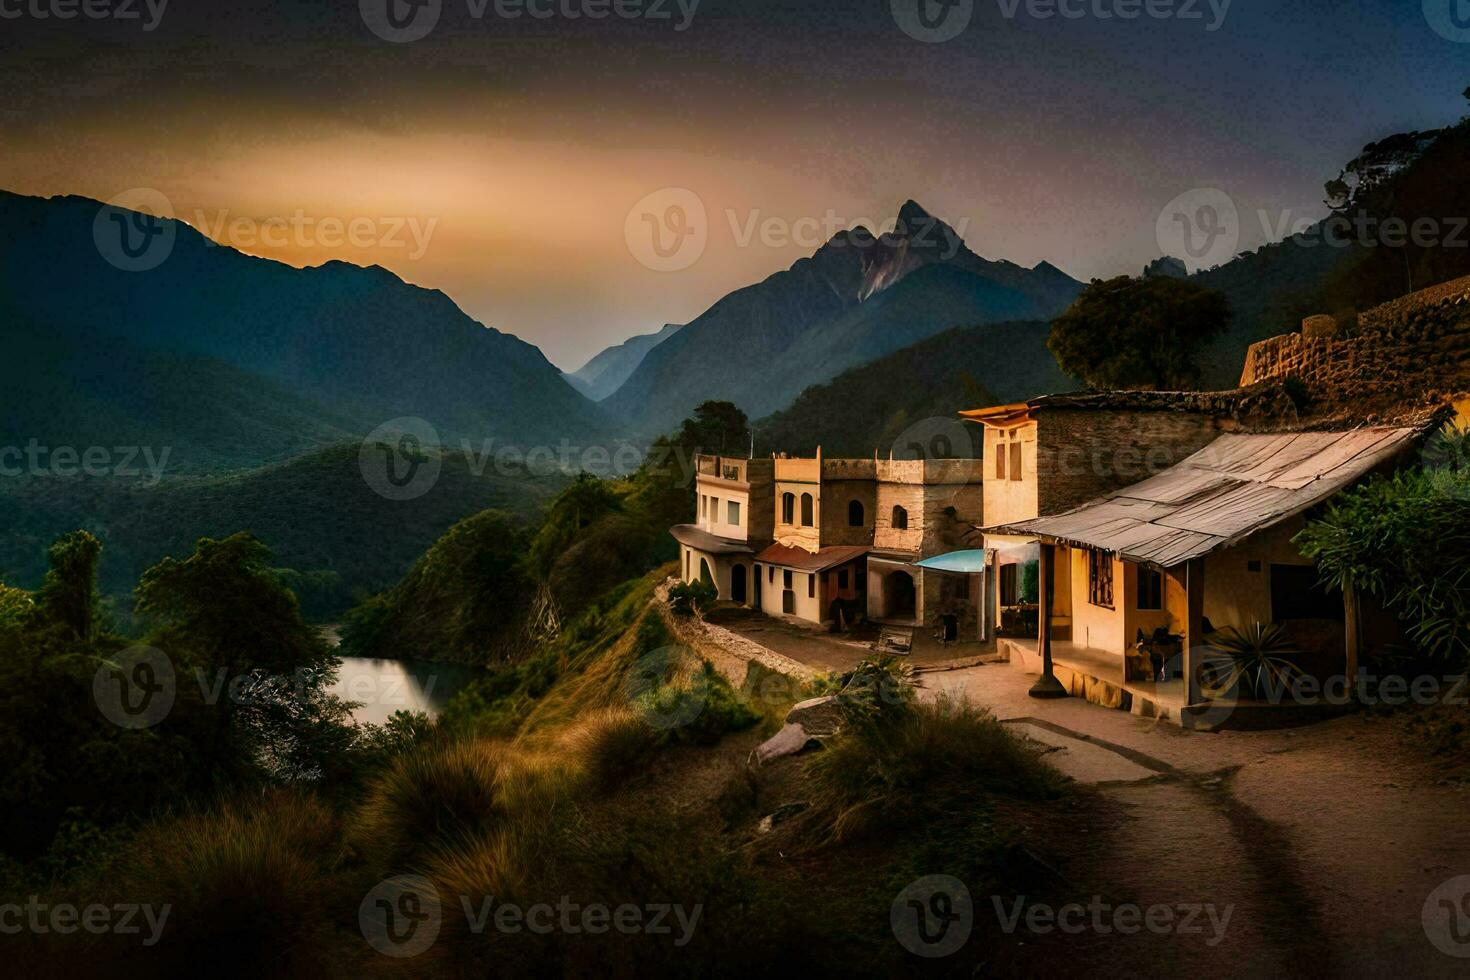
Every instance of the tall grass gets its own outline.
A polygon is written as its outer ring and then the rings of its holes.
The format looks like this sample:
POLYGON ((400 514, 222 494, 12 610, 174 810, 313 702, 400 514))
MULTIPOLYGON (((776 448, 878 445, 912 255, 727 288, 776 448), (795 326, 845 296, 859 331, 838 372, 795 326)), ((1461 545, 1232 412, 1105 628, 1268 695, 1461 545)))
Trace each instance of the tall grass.
POLYGON ((1066 780, 1042 760, 1036 747, 1010 733, 988 710, 961 700, 943 698, 935 702, 909 704, 845 729, 808 763, 807 772, 812 781, 814 817, 834 841, 852 840, 901 823, 916 823, 933 816, 964 810, 972 812, 994 795, 1020 799, 1047 799, 1060 794, 1066 780))
POLYGON ((371 784, 352 821, 351 838, 355 848, 375 867, 389 873, 418 868, 436 852, 459 841, 492 832, 525 815, 542 813, 570 791, 580 772, 569 760, 548 754, 524 751, 504 742, 487 739, 447 740, 402 756, 371 784))
POLYGON ((194 975, 315 977, 332 972, 333 910, 342 903, 339 823, 331 810, 305 793, 272 790, 151 824, 134 840, 110 879, 97 889, 112 902, 170 907, 159 942, 146 947, 140 935, 106 935, 89 946, 76 942, 56 943, 62 959, 49 958, 48 969, 61 969, 71 955, 84 954, 74 975, 194 975))

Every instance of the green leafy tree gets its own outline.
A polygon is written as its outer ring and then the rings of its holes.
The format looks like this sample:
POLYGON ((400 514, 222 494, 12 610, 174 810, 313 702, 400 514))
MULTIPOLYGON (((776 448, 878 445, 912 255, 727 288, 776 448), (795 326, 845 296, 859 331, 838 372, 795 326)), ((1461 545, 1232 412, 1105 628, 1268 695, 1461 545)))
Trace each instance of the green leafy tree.
POLYGON ((410 657, 480 665, 515 659, 523 646, 526 614, 536 583, 526 570, 527 530, 519 520, 501 511, 487 510, 460 521, 446 532, 393 588, 350 611, 342 631, 341 652, 351 655, 370 657, 410 657))
POLYGON ((1184 280, 1168 277, 1134 278, 1123 276, 1108 280, 1094 280, 1067 311, 1053 323, 1048 345, 1062 369, 1095 388, 1119 388, 1181 390, 1199 386, 1200 372, 1197 356, 1203 346, 1226 329, 1232 316, 1224 294, 1184 280))
POLYGON ((50 622, 65 631, 77 644, 90 645, 96 637, 100 615, 96 581, 98 563, 102 549, 101 541, 87 531, 79 530, 57 539, 49 549, 50 567, 36 596, 36 601, 50 622))
POLYGON ((704 402, 695 408, 693 415, 682 422, 675 442, 686 451, 736 455, 741 455, 748 451, 750 436, 748 419, 745 413, 732 402, 714 400, 704 402))
POLYGON ((558 558, 581 537, 585 535, 591 526, 605 516, 623 510, 623 500, 614 483, 582 472, 553 500, 533 539, 530 550, 531 566, 537 577, 544 578, 549 575, 558 558))
POLYGON ((0 758, 5 759, 5 779, 0 780, 0 852, 27 861, 51 848, 59 855, 67 846, 59 839, 68 824, 81 834, 176 799, 186 789, 191 769, 188 739, 166 727, 129 731, 106 719, 94 697, 94 679, 127 641, 112 633, 99 615, 95 574, 102 543, 84 531, 59 537, 49 551, 52 564, 36 594, 0 586, 0 758))
POLYGON ((199 698, 191 714, 203 725, 197 749, 219 779, 243 779, 258 775, 288 778, 321 775, 352 743, 348 705, 328 692, 339 662, 320 634, 302 618, 296 599, 272 571, 270 550, 251 534, 238 533, 222 540, 200 538, 192 555, 182 561, 169 557, 144 572, 136 591, 138 613, 153 626, 148 641, 165 652, 185 679, 179 685, 179 700, 199 698))

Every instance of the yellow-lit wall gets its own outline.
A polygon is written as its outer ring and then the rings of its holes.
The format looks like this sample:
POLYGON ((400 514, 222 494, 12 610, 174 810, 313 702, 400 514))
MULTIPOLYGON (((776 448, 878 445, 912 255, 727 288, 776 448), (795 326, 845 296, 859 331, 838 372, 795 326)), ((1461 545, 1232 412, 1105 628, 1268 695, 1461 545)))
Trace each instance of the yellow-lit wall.
POLYGON ((983 512, 985 524, 992 526, 1030 519, 1038 516, 1037 446, 1037 422, 1026 421, 1001 429, 988 425, 984 426, 983 487, 983 512), (1000 452, 1001 434, 1019 428, 1022 442, 1022 480, 1012 480, 1008 459, 1006 478, 996 477, 996 461, 1000 452))

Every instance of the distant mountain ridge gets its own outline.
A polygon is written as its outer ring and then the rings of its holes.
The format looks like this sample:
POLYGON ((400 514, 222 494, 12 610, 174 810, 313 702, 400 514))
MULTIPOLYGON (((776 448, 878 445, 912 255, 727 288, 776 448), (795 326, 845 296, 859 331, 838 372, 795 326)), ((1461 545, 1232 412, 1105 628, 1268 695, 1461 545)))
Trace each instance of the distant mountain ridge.
POLYGON ((677 333, 651 349, 625 383, 601 403, 641 436, 667 430, 699 402, 716 397, 733 401, 754 418, 787 406, 805 388, 828 380, 844 370, 954 327, 1009 320, 1048 319, 1061 313, 1083 286, 1046 262, 1029 270, 1012 262, 987 260, 970 251, 953 229, 910 200, 900 210, 893 232, 876 236, 862 226, 838 234, 810 256, 756 284, 728 294, 677 333))
POLYGON ((655 333, 636 336, 601 351, 575 372, 564 373, 563 377, 576 389, 593 401, 601 401, 620 387, 644 359, 648 351, 681 329, 683 325, 670 323, 655 333))
MULTIPOLYGON (((335 261, 302 270, 213 243, 184 222, 172 222, 175 239, 166 259, 147 271, 124 271, 105 260, 93 233, 102 203, 78 197, 34 198, 0 191, 0 316, 31 325, 36 343, 12 348, 12 369, 54 374, 66 369, 47 353, 55 345, 83 353, 107 344, 197 367, 208 362, 263 379, 256 401, 285 395, 328 424, 322 442, 347 434, 357 438, 395 417, 412 416, 428 420, 445 439, 462 436, 528 445, 597 437, 610 429, 598 408, 568 385, 535 346, 472 320, 443 293, 408 284, 388 271, 335 261)), ((168 390, 139 390, 146 374, 117 396, 129 400, 135 420, 165 431, 180 418, 168 390)), ((57 399, 89 397, 106 385, 107 366, 93 359, 83 366, 101 374, 67 376, 57 399)), ((217 444, 198 446, 203 457, 242 455, 246 464, 280 456, 234 452, 237 435, 224 425, 217 444)), ((25 433, 13 405, 0 409, 0 426, 25 433)), ((241 406, 261 422, 269 414, 241 406)))

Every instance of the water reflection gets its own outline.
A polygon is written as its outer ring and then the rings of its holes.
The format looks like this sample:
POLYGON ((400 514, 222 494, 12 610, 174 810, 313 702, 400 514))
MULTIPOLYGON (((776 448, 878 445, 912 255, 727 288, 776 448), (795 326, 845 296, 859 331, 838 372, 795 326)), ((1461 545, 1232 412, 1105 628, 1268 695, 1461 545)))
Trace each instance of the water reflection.
POLYGON ((352 714, 355 722, 382 724, 397 710, 423 711, 436 718, 452 696, 468 684, 477 673, 473 668, 423 661, 342 657, 337 680, 331 692, 349 701, 361 702, 352 714))

